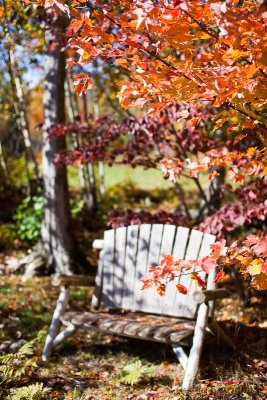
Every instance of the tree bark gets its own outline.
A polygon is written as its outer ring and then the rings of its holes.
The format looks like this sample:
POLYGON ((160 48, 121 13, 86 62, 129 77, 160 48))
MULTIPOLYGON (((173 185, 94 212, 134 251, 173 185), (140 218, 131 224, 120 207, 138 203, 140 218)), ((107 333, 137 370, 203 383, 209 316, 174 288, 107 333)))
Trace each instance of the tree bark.
POLYGON ((22 90, 21 82, 16 70, 15 63, 14 53, 12 49, 9 50, 10 74, 14 91, 15 102, 17 107, 16 111, 18 120, 18 124, 22 134, 25 146, 26 156, 33 164, 35 178, 38 179, 39 175, 38 169, 38 165, 33 151, 31 139, 25 109, 25 103, 22 90))
MULTIPOLYGON (((103 196, 105 193, 105 176, 104 165, 103 161, 99 161, 98 164, 99 183, 99 190, 101 195, 103 196)), ((99 118, 100 113, 98 101, 95 101, 93 106, 94 108, 94 113, 96 118, 99 118)))
POLYGON ((71 223, 66 165, 56 165, 53 160, 57 154, 66 149, 66 140, 64 136, 50 137, 52 127, 65 122, 65 94, 64 90, 65 72, 65 55, 61 50, 59 44, 58 31, 49 25, 46 29, 45 38, 47 49, 45 64, 44 97, 44 119, 43 142, 43 162, 44 202, 44 213, 41 234, 41 238, 45 253, 49 258, 49 265, 55 273, 70 275, 75 272, 74 253, 75 246, 73 236, 71 232, 71 223))
POLYGON ((0 143, 0 172, 2 169, 1 178, 3 186, 9 186, 11 182, 10 181, 9 170, 8 172, 7 164, 6 164, 3 152, 1 140, 0 143))

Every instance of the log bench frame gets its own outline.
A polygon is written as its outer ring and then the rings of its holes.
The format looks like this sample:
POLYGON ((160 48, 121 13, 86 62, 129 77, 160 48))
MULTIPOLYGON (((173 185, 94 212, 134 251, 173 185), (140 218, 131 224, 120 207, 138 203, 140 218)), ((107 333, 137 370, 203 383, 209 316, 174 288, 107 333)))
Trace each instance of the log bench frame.
MULTIPOLYGON (((105 248, 111 243, 110 236, 117 235, 117 247, 121 248, 122 232, 124 232, 124 246, 125 244, 125 237, 128 237, 125 232, 126 228, 118 228, 118 230, 106 231, 104 240, 97 240, 93 242, 93 247, 101 250, 100 257, 99 268, 96 277, 92 275, 84 276, 73 276, 53 275, 52 284, 61 288, 43 351, 42 360, 46 361, 50 356, 55 347, 76 332, 79 328, 84 329, 89 329, 114 335, 117 334, 128 337, 143 338, 135 335, 124 334, 123 332, 114 333, 114 331, 104 330, 95 325, 94 321, 101 321, 101 312, 97 311, 104 305, 106 309, 116 309, 124 297, 122 293, 120 300, 114 305, 108 297, 103 295, 103 285, 105 284, 105 252, 105 248), (95 284, 95 293, 93 297, 92 307, 93 313, 88 313, 89 322, 84 324, 79 324, 69 318, 64 318, 69 299, 69 286, 86 286, 93 287, 95 284), (63 323, 65 329, 60 332, 60 328, 63 323)), ((185 391, 191 388, 197 374, 206 330, 209 330, 227 345, 233 348, 234 346, 230 338, 226 335, 213 318, 214 304, 215 300, 228 297, 230 294, 226 289, 215 289, 214 279, 216 271, 214 270, 209 273, 207 284, 207 290, 191 291, 190 303, 196 310, 196 315, 194 325, 192 345, 188 357, 183 348, 184 342, 165 342, 170 343, 175 354, 185 371, 182 387, 185 391)), ((170 230, 173 241, 182 233, 187 232, 186 242, 187 248, 186 256, 188 260, 192 252, 189 250, 191 241, 194 246, 194 239, 201 236, 202 244, 202 253, 208 253, 208 248, 207 244, 214 242, 215 238, 210 235, 204 235, 200 232, 196 231, 189 232, 187 228, 177 228, 171 225, 150 225, 150 244, 155 245, 152 240, 153 236, 153 229, 157 232, 161 226, 162 237, 159 241, 162 251, 157 253, 157 262, 164 253, 165 250, 170 238, 170 230), (163 230, 166 233, 164 238, 163 230)), ((157 318, 156 314, 165 316, 166 322, 168 317, 175 323, 171 318, 176 318, 180 315, 172 315, 174 311, 165 314, 161 312, 152 312, 143 311, 142 307, 138 308, 138 304, 130 315, 132 318, 137 320, 140 315, 135 312, 140 312, 145 316, 157 318)), ((128 228, 128 232, 139 231, 139 236, 135 240, 139 243, 143 233, 148 225, 144 224, 139 227, 128 228)), ((113 294, 116 295, 116 291, 122 287, 120 285, 113 288, 117 288, 113 294)), ((126 255, 122 263, 127 259, 127 243, 126 246, 126 255)), ((158 307, 161 303, 157 302, 154 306, 158 307)), ((151 307, 148 300, 147 308, 151 307)), ((108 257, 109 252, 106 252, 106 257, 108 257)), ((181 239, 178 246, 181 247, 181 239)), ((103 320, 105 320, 105 314, 103 314, 103 320)), ((126 324, 128 318, 126 313, 126 324)), ((113 253, 113 260, 116 258, 113 253)), ((120 313, 117 319, 120 320, 120 313)), ((118 261, 116 265, 120 266, 118 261)))

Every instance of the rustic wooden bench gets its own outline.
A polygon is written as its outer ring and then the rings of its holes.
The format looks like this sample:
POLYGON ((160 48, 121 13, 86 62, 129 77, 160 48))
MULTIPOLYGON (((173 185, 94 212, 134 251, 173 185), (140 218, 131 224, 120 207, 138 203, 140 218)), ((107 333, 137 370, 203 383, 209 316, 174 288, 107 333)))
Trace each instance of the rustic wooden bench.
POLYGON ((163 255, 172 253, 175 258, 196 259, 209 253, 209 245, 215 241, 215 236, 186 228, 159 224, 144 224, 139 226, 135 225, 105 231, 103 240, 96 240, 92 246, 100 250, 99 263, 96 277, 90 276, 85 277, 77 276, 55 276, 54 283, 61 286, 61 290, 43 351, 43 360, 47 360, 54 348, 78 329, 89 329, 106 333, 170 344, 185 371, 183 387, 186 391, 191 387, 197 374, 205 333, 207 329, 223 339, 231 347, 232 343, 213 319, 214 300, 225 297, 229 294, 226 290, 216 289, 214 281, 215 271, 211 272, 208 277, 207 290, 203 291, 196 287, 188 275, 183 275, 178 282, 189 288, 187 295, 179 294, 174 284, 170 284, 164 297, 160 297, 153 288, 142 291, 140 278, 146 274, 148 266, 158 265, 163 255), (91 307, 92 312, 66 312, 70 285, 95 286, 91 307), (190 346, 189 357, 184 350, 184 346, 190 346), (64 330, 59 333, 61 324, 65 326, 64 330))

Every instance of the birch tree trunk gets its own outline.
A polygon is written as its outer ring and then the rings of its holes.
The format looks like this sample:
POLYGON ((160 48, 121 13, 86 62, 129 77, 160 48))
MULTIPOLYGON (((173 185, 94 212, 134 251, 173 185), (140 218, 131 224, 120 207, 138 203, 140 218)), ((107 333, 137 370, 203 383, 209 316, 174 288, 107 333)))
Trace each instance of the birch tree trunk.
POLYGON ((56 273, 71 275, 75 271, 74 256, 75 245, 71 230, 71 223, 66 165, 55 165, 54 158, 56 154, 66 149, 66 140, 64 136, 60 136, 52 138, 49 137, 51 127, 65 122, 65 95, 64 91, 65 71, 65 54, 60 50, 59 41, 56 32, 58 31, 50 26, 46 28, 45 38, 47 49, 45 64, 44 97, 44 119, 43 142, 43 171, 44 193, 44 214, 41 233, 41 238, 45 253, 49 258, 49 264, 56 273))
POLYGON ((9 70, 10 74, 11 82, 14 92, 14 106, 16 114, 18 126, 21 131, 23 138, 25 148, 26 158, 26 163, 30 161, 33 165, 35 179, 39 178, 38 166, 32 146, 32 143, 30 135, 26 113, 25 108, 25 102, 23 94, 21 82, 19 77, 17 73, 14 52, 12 49, 9 49, 8 56, 9 54, 9 70))
POLYGON ((2 184, 5 186, 7 186, 11 184, 8 170, 5 160, 3 152, 2 144, 0 140, 0 169, 2 172, 0 175, 2 179, 2 184))

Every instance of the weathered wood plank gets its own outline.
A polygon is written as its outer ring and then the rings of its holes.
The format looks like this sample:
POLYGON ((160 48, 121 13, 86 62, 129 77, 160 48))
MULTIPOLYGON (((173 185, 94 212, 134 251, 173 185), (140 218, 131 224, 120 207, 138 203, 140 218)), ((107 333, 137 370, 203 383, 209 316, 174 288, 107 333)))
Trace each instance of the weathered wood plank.
MULTIPOLYGON (((148 256, 147 267, 142 274, 145 275, 149 267, 158 265, 160 260, 160 254, 162 239, 164 225, 158 224, 152 225, 148 256)), ((142 300, 140 311, 145 312, 151 312, 160 313, 161 309, 162 299, 158 294, 154 286, 147 290, 143 291, 142 300)))
POLYGON ((173 255, 175 259, 182 259, 185 257, 185 253, 187 245, 189 238, 190 231, 189 228, 183 227, 178 227, 177 229, 175 241, 173 249, 173 255))
POLYGON ((172 254, 174 244, 174 240, 176 231, 176 226, 174 225, 164 225, 164 229, 163 231, 161 247, 160 252, 160 258, 161 260, 164 255, 172 254))
POLYGON ((188 361, 188 357, 185 352, 181 346, 176 344, 177 345, 172 345, 172 348, 177 358, 184 369, 186 369, 188 361))
POLYGON ((149 247, 148 264, 148 266, 157 266, 159 262, 160 252, 161 247, 163 230, 164 226, 163 224, 153 224, 152 227, 151 231, 151 235, 149 247))
MULTIPOLYGON (((174 225, 164 225, 161 248, 160 250, 160 254, 159 261, 161 261, 165 255, 168 255, 173 254, 173 250, 174 242, 176 231, 176 226, 174 225)), ((161 298, 161 302, 159 312, 162 313, 164 312, 164 308, 169 307, 171 303, 169 303, 173 296, 171 294, 171 298, 166 295, 161 298)))
POLYGON ((191 335, 194 328, 195 322, 186 320, 167 317, 163 318, 154 315, 138 314, 132 314, 92 313, 88 312, 84 313, 80 312, 67 312, 62 317, 62 321, 66 326, 73 325, 75 329, 79 328, 86 329, 91 329, 111 334, 116 333, 120 335, 155 341, 165 343, 176 343, 180 340, 191 335))
POLYGON ((55 286, 63 286, 67 287, 72 286, 85 286, 93 287, 95 284, 95 275, 91 274, 92 275, 69 275, 53 274, 52 277, 52 285, 55 286))
POLYGON ((62 287, 57 302, 56 307, 54 311, 50 327, 49 326, 49 331, 47 336, 46 339, 43 351, 42 358, 43 361, 47 361, 47 360, 51 354, 53 349, 53 342, 57 335, 58 335, 61 323, 60 319, 63 314, 64 313, 68 303, 69 297, 69 290, 64 287, 62 287))
POLYGON ((92 247, 96 249, 102 250, 104 247, 104 240, 100 239, 95 239, 93 242, 92 247))
POLYGON ((127 236, 127 231, 126 227, 120 227, 115 230, 115 243, 114 266, 113 289, 113 303, 115 307, 122 307, 122 299, 124 283, 125 265, 126 240, 127 236))
POLYGON ((142 300, 143 296, 143 292, 141 290, 142 285, 141 281, 141 277, 145 275, 146 269, 148 265, 148 259, 149 247, 151 228, 151 224, 142 224, 139 229, 139 233, 138 246, 136 260, 136 272, 134 282, 133 295, 133 299, 131 309, 134 310, 141 310, 142 300))
POLYGON ((208 317, 209 309, 208 305, 206 303, 202 303, 199 308, 198 313, 195 329, 194 331, 193 344, 190 350, 187 366, 182 386, 183 390, 187 390, 191 388, 195 379, 199 367, 199 363, 202 351, 204 340, 207 322, 208 317))
MULTIPOLYGON (((179 308, 176 300, 177 294, 177 290, 174 281, 168 285, 167 289, 166 294, 163 299, 163 305, 161 309, 161 313, 167 315, 172 315, 176 316, 179 315, 179 308)), ((176 234, 172 250, 172 254, 175 260, 184 258, 185 252, 189 234, 189 229, 182 227, 177 227, 176 234)))
POLYGON ((103 274, 102 281, 103 283, 101 295, 101 302, 106 306, 114 306, 113 297, 113 290, 114 284, 113 286, 114 272, 114 257, 115 235, 115 230, 111 230, 105 231, 104 236, 104 244, 103 267, 103 274))
POLYGON ((203 239, 200 250, 198 257, 201 257, 209 255, 211 252, 210 245, 214 243, 216 241, 216 237, 213 235, 206 233, 205 233, 203 237, 203 239))
POLYGON ((57 347, 57 346, 69 337, 73 335, 77 330, 77 327, 70 323, 67 327, 67 328, 60 332, 55 338, 53 342, 53 348, 57 347))
MULTIPOLYGON (((197 308, 196 304, 192 298, 192 294, 195 290, 195 286, 192 280, 189 275, 190 270, 185 271, 186 275, 182 275, 179 283, 187 287, 188 291, 187 295, 184 295, 178 292, 176 300, 179 305, 183 305, 181 309, 182 314, 180 315, 189 318, 194 318, 196 314, 197 308)), ((197 259, 200 250, 201 244, 203 237, 203 233, 196 230, 191 230, 190 236, 188 244, 185 255, 185 260, 193 260, 197 259)))
POLYGON ((92 297, 92 301, 91 305, 93 309, 96 309, 100 307, 100 303, 102 295, 103 281, 103 272, 104 258, 104 254, 105 254, 104 250, 101 250, 99 254, 98 266, 97 273, 95 279, 95 288, 94 293, 92 297))
POLYGON ((167 326, 161 326, 156 329, 154 334, 153 336, 156 340, 168 343, 170 340, 170 335, 173 333, 179 332, 181 335, 181 332, 185 332, 185 334, 188 330, 191 331, 192 331, 192 325, 187 324, 183 324, 177 325, 173 324, 175 325, 167 326))
POLYGON ((171 343, 183 343, 187 342, 188 345, 188 341, 185 340, 191 337, 189 336, 192 336, 194 332, 194 328, 192 327, 191 331, 190 329, 175 332, 170 334, 169 341, 171 343))
POLYGON ((136 280, 136 271, 137 255, 138 239, 139 227, 136 225, 132 225, 127 228, 127 240, 125 260, 125 268, 124 283, 121 308, 126 309, 131 309, 133 304, 134 298, 134 291, 136 280))

